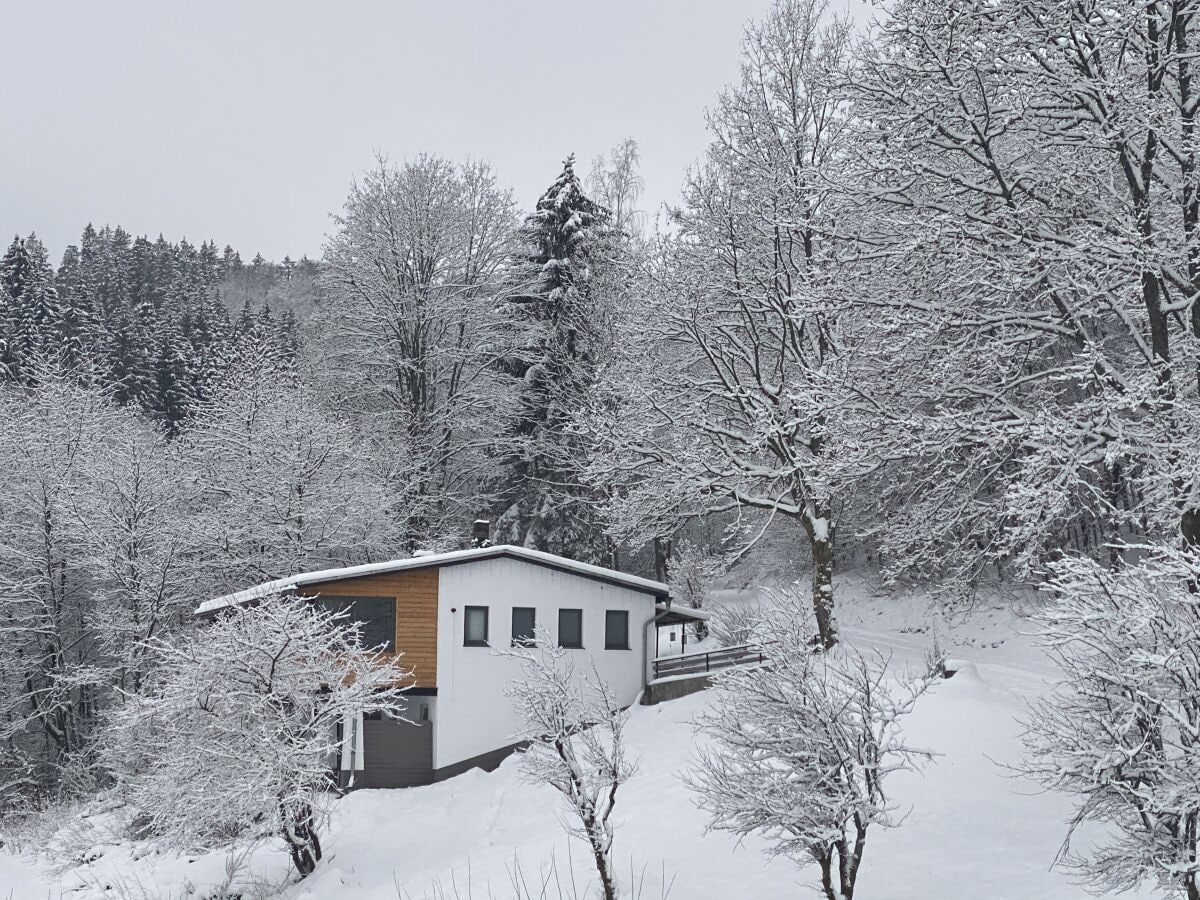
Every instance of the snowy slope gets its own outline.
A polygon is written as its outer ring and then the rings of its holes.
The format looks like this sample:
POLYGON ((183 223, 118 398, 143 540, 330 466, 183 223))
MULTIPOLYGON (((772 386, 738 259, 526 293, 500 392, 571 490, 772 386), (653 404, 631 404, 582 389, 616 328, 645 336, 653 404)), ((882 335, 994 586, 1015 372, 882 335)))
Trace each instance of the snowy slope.
MULTIPOLYGON (((1054 674, 1009 611, 981 609, 959 625, 941 624, 940 641, 974 666, 927 693, 905 727, 912 743, 940 754, 922 773, 901 773, 892 781, 893 796, 912 811, 901 828, 871 835, 858 896, 875 900, 1079 900, 1087 895, 1068 873, 1051 868, 1071 809, 1063 797, 1045 794, 1002 767, 1018 758, 1019 716, 1028 698, 1043 690, 1054 674)), ((517 864, 531 883, 556 860, 562 879, 572 867, 581 886, 590 865, 581 847, 566 840, 557 819, 558 799, 550 789, 523 784, 513 759, 493 773, 472 772, 443 784, 402 791, 360 791, 339 802, 326 844, 327 859, 312 878, 284 889, 287 900, 321 900, 332 897, 370 900, 439 897, 438 888, 478 898, 512 896, 509 877, 517 864)), ((638 774, 624 789, 618 805, 616 854, 628 883, 630 870, 646 873, 641 900, 659 900, 661 879, 675 879, 669 896, 678 900, 770 900, 798 896, 798 885, 812 885, 815 872, 766 855, 757 840, 738 846, 724 834, 704 834, 705 817, 695 809, 679 776, 687 769, 696 740, 690 723, 713 697, 706 693, 654 707, 635 709, 628 733, 640 761, 638 774)), ((64 889, 77 899, 121 896, 104 886, 137 883, 148 897, 185 896, 186 882, 198 888, 221 881, 224 859, 218 854, 188 860, 144 853, 145 848, 125 843, 91 848, 100 857, 52 879, 40 874, 32 861, 0 856, 0 897, 55 897, 64 889)), ((864 602, 844 609, 845 635, 852 643, 889 648, 899 662, 920 660, 929 641, 927 605, 918 598, 892 598, 885 604, 864 602)), ((284 857, 277 847, 254 851, 247 872, 265 885, 280 884, 287 874, 284 857)), ((1154 898, 1149 892, 1127 898, 1154 898)))

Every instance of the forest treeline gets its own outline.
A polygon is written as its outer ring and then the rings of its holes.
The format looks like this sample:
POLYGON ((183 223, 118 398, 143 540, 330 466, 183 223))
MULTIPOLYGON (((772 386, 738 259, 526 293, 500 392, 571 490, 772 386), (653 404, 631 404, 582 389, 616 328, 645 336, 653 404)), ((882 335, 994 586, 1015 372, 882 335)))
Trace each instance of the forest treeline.
POLYGON ((897 0, 879 25, 860 31, 813 0, 781 0, 746 32, 739 76, 708 110, 710 143, 683 182, 681 201, 648 224, 632 140, 578 174, 571 157, 532 210, 524 213, 489 165, 422 156, 378 164, 355 181, 319 262, 244 265, 231 253, 89 229, 54 271, 36 239, 16 240, 2 263, 0 583, 6 640, 0 652, 0 793, 28 801, 105 780, 96 755, 106 711, 139 684, 147 641, 183 627, 197 600, 299 569, 466 545, 473 518, 491 519, 494 539, 622 567, 642 548, 702 534, 707 552, 732 561, 764 535, 788 528, 811 575, 812 626, 820 645, 836 645, 835 572, 854 553, 893 578, 918 578, 963 595, 988 578, 1046 587, 1069 609, 1146 584, 1192 596, 1200 531, 1200 173, 1196 155, 1195 10, 1189 3, 897 0), (285 310, 259 301, 271 279, 303 285, 285 310))
POLYGON ((0 261, 0 314, 0 378, 18 383, 35 381, 30 369, 40 360, 90 368, 111 390, 116 403, 136 405, 172 434, 190 416, 233 357, 238 342, 252 337, 272 343, 282 355, 294 355, 298 333, 295 307, 289 303, 274 316, 269 298, 277 282, 290 286, 294 278, 314 282, 318 267, 310 260, 269 264, 259 255, 247 266, 230 246, 219 253, 214 244, 169 243, 164 239, 132 238, 122 227, 96 229, 90 223, 83 231, 79 243, 68 246, 56 270, 37 236, 15 237, 0 261))

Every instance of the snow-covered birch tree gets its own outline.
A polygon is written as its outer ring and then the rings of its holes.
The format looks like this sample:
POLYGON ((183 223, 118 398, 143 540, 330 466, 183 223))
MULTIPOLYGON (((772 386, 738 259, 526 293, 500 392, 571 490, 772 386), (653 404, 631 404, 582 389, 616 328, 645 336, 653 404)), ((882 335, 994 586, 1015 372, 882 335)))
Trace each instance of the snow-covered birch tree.
POLYGON ((254 606, 231 608, 184 640, 152 642, 158 664, 144 689, 111 715, 103 753, 129 803, 143 816, 148 832, 171 846, 188 849, 218 846, 238 837, 281 836, 301 877, 311 874, 322 855, 319 833, 326 815, 320 796, 329 788, 338 750, 337 726, 366 712, 401 717, 405 708, 402 685, 410 674, 395 655, 361 647, 361 626, 301 598, 267 596, 254 606))
POLYGON ((539 631, 536 643, 503 651, 521 662, 522 672, 507 690, 525 726, 516 738, 529 743, 519 756, 523 774, 531 783, 548 785, 560 793, 567 808, 565 826, 571 835, 589 843, 604 900, 615 900, 620 895, 612 855, 614 831, 611 819, 620 787, 635 773, 636 763, 625 744, 624 727, 627 715, 597 671, 577 671, 568 650, 557 647, 544 629, 539 631))

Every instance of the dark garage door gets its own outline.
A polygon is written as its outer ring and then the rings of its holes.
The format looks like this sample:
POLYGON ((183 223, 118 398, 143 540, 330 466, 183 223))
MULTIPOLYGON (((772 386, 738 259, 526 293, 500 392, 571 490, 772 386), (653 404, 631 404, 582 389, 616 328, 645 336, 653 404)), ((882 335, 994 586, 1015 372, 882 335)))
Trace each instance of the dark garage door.
POLYGON ((428 784, 433 781, 432 750, 432 728, 430 723, 415 724, 393 719, 368 719, 363 722, 364 769, 355 776, 356 786, 368 788, 389 788, 428 784))

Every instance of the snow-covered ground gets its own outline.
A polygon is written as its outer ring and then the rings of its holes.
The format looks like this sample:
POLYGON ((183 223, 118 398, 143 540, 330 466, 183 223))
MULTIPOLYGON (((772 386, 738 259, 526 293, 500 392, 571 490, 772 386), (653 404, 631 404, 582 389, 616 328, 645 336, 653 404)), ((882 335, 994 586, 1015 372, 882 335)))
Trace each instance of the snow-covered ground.
MULTIPOLYGON (((1069 873, 1052 867, 1071 808, 1063 797, 1042 792, 1004 767, 1019 756, 1019 718, 1029 698, 1045 690, 1054 672, 1028 635, 1029 625, 1012 611, 1012 597, 990 607, 984 602, 958 621, 933 613, 924 595, 877 596, 866 582, 851 579, 840 586, 842 629, 849 642, 891 650, 897 663, 919 665, 935 631, 945 650, 972 665, 949 681, 937 683, 905 724, 910 743, 939 754, 923 771, 897 774, 891 784, 893 796, 911 812, 900 828, 870 835, 858 896, 875 900, 1076 900, 1087 895, 1069 873)), ((307 881, 283 886, 282 896, 292 900, 467 897, 512 897, 511 875, 518 867, 531 884, 556 861, 559 878, 586 882, 590 865, 583 848, 565 838, 558 820, 559 800, 552 790, 523 783, 514 759, 493 773, 472 772, 438 785, 401 791, 361 790, 338 802, 325 843, 326 859, 307 881)), ((616 812, 617 854, 627 883, 631 871, 645 876, 640 900, 661 900, 664 879, 674 900, 766 900, 804 896, 797 887, 814 884, 815 869, 768 857, 757 839, 737 844, 723 833, 704 834, 705 818, 694 806, 680 777, 688 768, 697 740, 690 723, 713 698, 708 692, 634 711, 627 735, 639 758, 639 772, 622 791, 616 812)), ((66 871, 50 875, 46 859, 0 855, 0 897, 26 898, 201 897, 224 876, 226 857, 220 853, 184 858, 153 853, 140 843, 106 841, 102 816, 63 830, 57 843, 66 871)), ((241 878, 258 882, 257 895, 268 896, 287 879, 286 858, 278 846, 266 846, 249 855, 241 878)), ((743 588, 722 594, 720 602, 744 602, 748 593, 743 588)), ((1122 896, 1134 900, 1157 896, 1147 892, 1122 896)))

